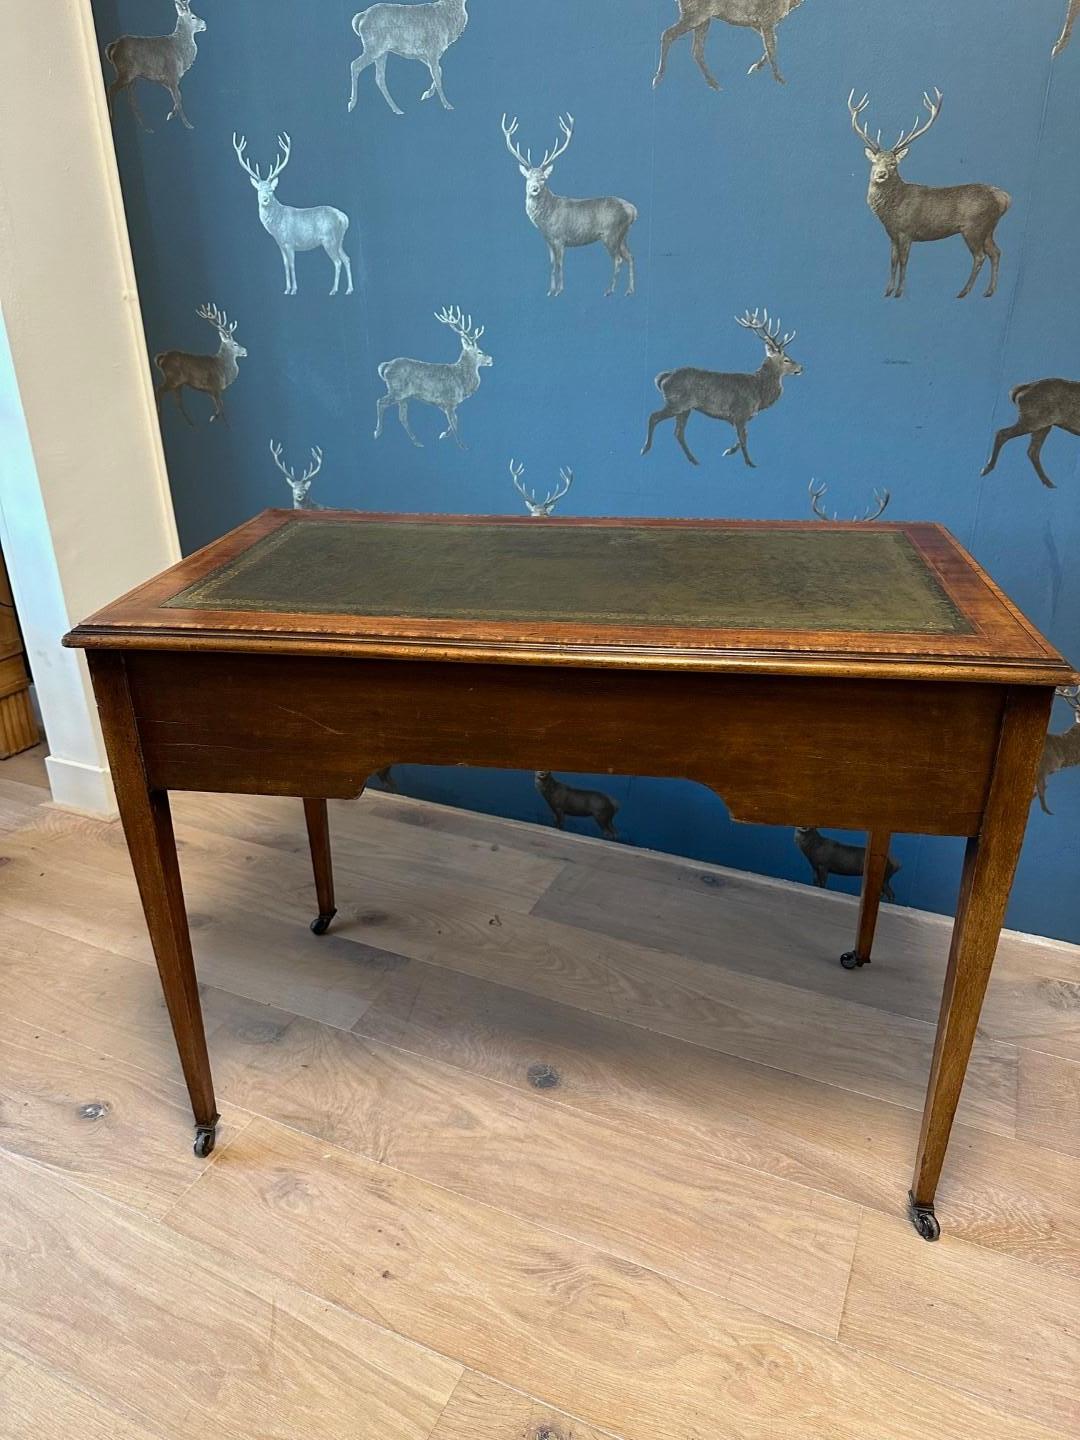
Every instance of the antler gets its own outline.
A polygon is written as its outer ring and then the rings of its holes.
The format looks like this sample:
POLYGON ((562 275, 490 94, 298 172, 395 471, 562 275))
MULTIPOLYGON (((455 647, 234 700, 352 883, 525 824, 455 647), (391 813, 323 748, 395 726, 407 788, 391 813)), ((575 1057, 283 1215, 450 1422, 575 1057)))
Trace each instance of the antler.
POLYGON ((223 339, 227 335, 232 336, 237 326, 237 322, 229 322, 226 313, 220 310, 215 304, 209 302, 206 304, 198 307, 196 312, 199 317, 204 319, 216 327, 223 339))
MULTIPOLYGON (((270 451, 276 465, 286 478, 290 485, 296 484, 295 469, 284 464, 282 459, 283 445, 271 439, 270 444, 270 451)), ((299 483, 303 485, 311 481, 322 467, 323 453, 320 447, 312 447, 311 453, 313 464, 306 469, 299 483)))
POLYGON ((525 468, 524 464, 518 464, 512 457, 509 463, 509 467, 514 486, 525 501, 529 505, 529 497, 528 493, 520 482, 520 478, 523 473, 525 468))
POLYGON ((1071 685, 1073 686, 1056 687, 1056 694, 1065 700, 1073 711, 1076 721, 1080 723, 1080 685, 1071 685))
POLYGON ((457 306, 445 307, 439 312, 435 312, 435 317, 439 322, 450 326, 465 344, 475 345, 483 334, 486 326, 473 327, 471 314, 466 317, 457 306))
MULTIPOLYGON (((840 519, 839 514, 828 515, 821 507, 820 503, 827 492, 827 484, 823 482, 815 487, 815 482, 811 479, 808 488, 811 499, 811 507, 814 514, 823 520, 836 521, 840 519)), ((885 488, 879 490, 875 488, 874 493, 877 509, 872 512, 869 506, 863 516, 852 516, 852 522, 870 522, 878 519, 888 506, 891 499, 891 492, 885 488)))
POLYGON ((276 178, 282 172, 289 162, 291 154, 291 139, 287 132, 282 132, 278 137, 278 144, 282 152, 281 160, 276 159, 266 178, 268 181, 276 178))
POLYGON ((501 127, 507 147, 512 156, 523 166, 527 168, 532 168, 531 155, 531 150, 528 150, 523 154, 513 138, 517 132, 519 123, 516 116, 508 126, 507 118, 504 112, 501 122, 501 127))
POLYGON ((573 483, 573 471, 567 467, 560 467, 560 476, 563 482, 563 487, 549 494, 544 503, 545 507, 552 506, 568 493, 573 483))
POLYGON ((923 103, 929 115, 928 119, 921 123, 916 115, 915 126, 910 133, 906 133, 902 130, 893 147, 894 153, 907 148, 915 141, 928 132, 938 117, 943 99, 942 91, 935 87, 934 99, 925 91, 923 97, 923 103))
POLYGON ((880 129, 875 140, 867 131, 859 122, 859 118, 868 107, 869 103, 868 91, 859 102, 855 102, 855 90, 851 89, 848 99, 848 106, 852 128, 856 134, 873 153, 877 154, 881 153, 880 129))
POLYGON ((232 144, 238 160, 244 170, 254 180, 261 180, 260 166, 256 165, 254 169, 246 159, 244 153, 246 149, 246 137, 238 137, 234 131, 232 138, 232 144))
POLYGON ((734 317, 739 325, 755 333, 773 350, 781 352, 796 338, 797 331, 786 332, 781 338, 782 325, 779 317, 770 318, 767 309, 763 310, 760 317, 757 307, 752 314, 747 310, 743 317, 734 317))
POLYGON ((575 121, 573 116, 568 112, 564 118, 561 114, 558 118, 558 123, 564 139, 558 142, 553 150, 545 152, 540 168, 546 168, 552 165, 567 150, 572 139, 575 121))

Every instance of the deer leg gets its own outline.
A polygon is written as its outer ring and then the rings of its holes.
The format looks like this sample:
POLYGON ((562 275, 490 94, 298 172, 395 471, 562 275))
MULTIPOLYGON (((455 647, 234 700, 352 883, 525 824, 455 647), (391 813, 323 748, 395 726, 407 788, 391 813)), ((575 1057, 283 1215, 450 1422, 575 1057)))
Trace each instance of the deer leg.
POLYGON ((179 117, 185 127, 190 130, 194 128, 184 111, 181 93, 178 85, 168 87, 173 101, 173 109, 167 117, 168 121, 175 116, 179 117))
POLYGON ((746 422, 741 420, 735 422, 739 441, 739 448, 741 449, 745 463, 749 468, 757 468, 749 456, 747 445, 746 422))
POLYGON ((604 293, 606 297, 613 294, 622 260, 621 246, 617 243, 616 244, 607 246, 609 255, 613 262, 613 269, 610 283, 604 293))
POLYGON ((628 280, 626 292, 626 296, 632 296, 635 292, 635 264, 633 255, 625 238, 621 241, 621 252, 628 265, 628 280))
POLYGON ((339 287, 341 267, 341 260, 339 256, 327 251, 334 265, 334 281, 329 293, 331 297, 338 293, 339 287))
POLYGON ((345 295, 353 294, 353 281, 350 258, 341 246, 341 258, 346 270, 346 278, 347 282, 345 295))
POLYGON ((220 392, 213 391, 209 392, 214 406, 214 410, 210 418, 211 423, 217 419, 221 419, 228 428, 228 419, 224 410, 220 392))
POLYGON ((450 110, 454 108, 446 98, 442 86, 442 77, 440 60, 437 58, 427 64, 432 78, 432 85, 423 94, 422 99, 429 99, 433 93, 437 94, 444 109, 450 110))
POLYGON ((677 412, 668 406, 651 414, 648 421, 647 438, 641 450, 642 455, 648 453, 652 447, 654 431, 658 423, 674 416, 677 412))
POLYGON ((1049 815, 1053 813, 1049 808, 1046 799, 1046 786, 1048 777, 1040 773, 1036 781, 1036 791, 1042 812, 1049 815))
POLYGON ((814 884, 819 888, 827 888, 828 878, 829 873, 827 867, 823 865, 814 865, 814 884))
POLYGON ((984 295, 988 298, 994 295, 997 287, 1000 263, 1001 252, 992 235, 989 235, 984 243, 985 252, 990 256, 991 270, 990 280, 984 295))
POLYGON ((995 436, 991 456, 980 474, 984 476, 989 474, 995 467, 1002 449, 1005 444, 1014 439, 1031 433, 1031 429, 1019 419, 1014 425, 999 430, 995 436))
POLYGON ((772 72, 776 81, 781 84, 786 83, 778 67, 776 48, 776 39, 774 26, 766 26, 761 29, 760 33, 764 47, 764 52, 761 58, 750 67, 748 74, 752 74, 763 67, 767 63, 771 66, 772 72))
POLYGON ((903 296, 906 285, 906 275, 912 242, 910 237, 904 236, 897 239, 897 277, 893 293, 895 299, 903 296))
POLYGON ((972 268, 966 283, 958 294, 957 298, 965 298, 970 292, 982 268, 986 258, 986 252, 981 243, 968 241, 968 247, 972 255, 972 268))
POLYGON ((172 390, 181 413, 189 425, 194 428, 194 423, 184 404, 181 385, 172 390))
POLYGON ((1056 488, 1054 482, 1049 478, 1042 465, 1040 457, 1043 445, 1053 426, 1048 426, 1033 432, 1028 449, 1028 453, 1031 463, 1044 486, 1048 488, 1056 488))
POLYGON ((692 23, 683 18, 678 21, 662 32, 660 43, 660 55, 658 67, 652 82, 654 89, 663 78, 666 71, 668 53, 673 42, 684 34, 688 33, 693 27, 692 23))
POLYGON ((350 67, 351 77, 351 91, 348 109, 350 113, 355 109, 358 97, 358 84, 360 74, 374 61, 365 51, 352 62, 350 67))
POLYGON ((152 128, 147 125, 138 102, 135 87, 134 78, 125 84, 130 106, 140 127, 148 133, 153 133, 152 128))
POLYGON ((398 410, 399 420, 403 428, 413 444, 418 448, 423 448, 422 442, 420 442, 410 428, 408 416, 408 400, 400 400, 398 403, 398 410))
POLYGON ((459 449, 463 450, 467 448, 462 442, 459 434, 456 416, 456 410, 452 407, 441 407, 448 423, 448 428, 440 434, 440 439, 452 435, 459 449))
POLYGON ((692 44, 692 51, 693 57, 707 82, 712 89, 719 91, 721 87, 707 66, 705 55, 705 41, 710 28, 711 20, 706 20, 694 28, 692 44))
POLYGON ((386 56, 382 55, 375 60, 376 82, 379 89, 387 103, 395 114, 400 115, 404 113, 395 103, 387 88, 385 76, 386 68, 386 56))
POLYGON ((675 438, 691 463, 697 466, 699 461, 690 449, 685 438, 685 432, 690 412, 682 411, 675 418, 675 438))
POLYGON ((374 438, 380 438, 382 433, 384 412, 391 402, 391 395, 388 393, 377 399, 377 424, 374 433, 374 438))

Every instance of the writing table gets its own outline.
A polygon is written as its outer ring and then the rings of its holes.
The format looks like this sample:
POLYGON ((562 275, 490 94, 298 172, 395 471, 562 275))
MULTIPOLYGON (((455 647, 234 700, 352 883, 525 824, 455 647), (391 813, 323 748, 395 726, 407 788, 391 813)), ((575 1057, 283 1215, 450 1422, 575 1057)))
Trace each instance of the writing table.
POLYGON ((1063 660, 947 532, 935 525, 378 515, 349 512, 267 511, 100 611, 64 639, 87 652, 123 825, 196 1121, 196 1154, 213 1149, 217 1114, 168 801, 170 789, 284 795, 304 799, 322 933, 335 912, 326 800, 359 796, 368 776, 398 761, 693 778, 720 793, 737 821, 867 830, 868 842, 852 969, 869 961, 891 832, 968 837, 909 1207, 919 1234, 936 1239, 935 1194, 1017 863, 1055 688, 1076 678, 1063 660))

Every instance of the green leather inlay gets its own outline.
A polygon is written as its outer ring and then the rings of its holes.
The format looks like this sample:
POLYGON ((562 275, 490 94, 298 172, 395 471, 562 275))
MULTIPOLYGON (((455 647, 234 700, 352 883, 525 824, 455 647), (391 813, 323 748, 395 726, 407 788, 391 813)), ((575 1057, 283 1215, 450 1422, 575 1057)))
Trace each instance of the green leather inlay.
POLYGON ((169 607, 259 612, 473 620, 762 629, 823 630, 875 633, 965 634, 972 629, 904 533, 894 530, 781 529, 555 526, 541 520, 521 525, 321 521, 286 524, 228 564, 164 603, 169 607))

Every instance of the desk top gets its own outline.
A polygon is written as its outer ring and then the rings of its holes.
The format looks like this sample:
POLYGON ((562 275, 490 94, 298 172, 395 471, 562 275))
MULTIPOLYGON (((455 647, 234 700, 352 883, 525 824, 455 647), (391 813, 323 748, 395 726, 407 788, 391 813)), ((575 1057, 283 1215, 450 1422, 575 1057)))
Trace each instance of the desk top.
POLYGON ((369 655, 426 659, 960 679, 1048 685, 1070 683, 1073 671, 943 528, 929 524, 379 515, 359 511, 268 510, 94 615, 65 638, 72 647, 369 655))

